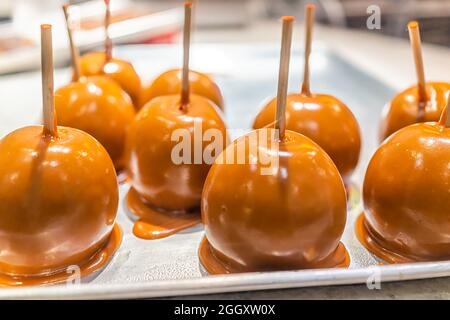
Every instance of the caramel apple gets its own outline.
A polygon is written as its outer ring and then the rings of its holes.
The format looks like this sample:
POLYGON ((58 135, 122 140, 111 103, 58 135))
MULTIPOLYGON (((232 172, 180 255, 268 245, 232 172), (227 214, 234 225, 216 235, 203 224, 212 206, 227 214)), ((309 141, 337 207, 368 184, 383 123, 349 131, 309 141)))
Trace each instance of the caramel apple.
POLYGON ((44 126, 30 126, 19 129, 5 136, 0 142, 0 249, 0 286, 12 286, 42 284, 62 282, 72 275, 77 268, 83 276, 98 270, 110 260, 120 243, 121 233, 115 221, 118 204, 118 187, 113 164, 105 149, 91 136, 79 130, 65 127, 57 127, 54 113, 51 26, 42 25, 42 37, 44 126))
POLYGON ((121 87, 131 98, 136 109, 139 110, 139 97, 141 90, 141 81, 134 68, 130 62, 115 57, 107 58, 104 52, 93 52, 83 55, 80 59, 80 72, 82 76, 88 76, 103 75, 117 82, 121 87))
POLYGON ((384 108, 382 118, 380 125, 380 142, 398 130, 409 125, 420 122, 438 121, 443 109, 446 104, 446 97, 450 89, 450 83, 446 82, 426 82, 423 64, 419 26, 415 20, 408 24, 410 39, 416 68, 417 78, 417 84, 403 91, 393 98, 384 108))
POLYGON ((446 260, 450 259, 450 226, 449 219, 450 197, 449 189, 450 179, 450 112, 444 112, 439 123, 434 122, 415 124, 399 130, 383 142, 370 161, 365 178, 363 192, 365 212, 359 217, 356 227, 356 232, 359 239, 366 248, 380 258, 391 263, 398 263, 416 261, 423 261, 446 260))
POLYGON ((73 79, 76 81, 80 76, 94 76, 103 75, 117 82, 122 88, 131 98, 136 109, 139 110, 139 97, 142 89, 141 86, 141 81, 139 76, 130 62, 112 56, 112 42, 109 35, 110 15, 109 0, 105 0, 106 6, 105 29, 105 52, 93 52, 85 54, 80 58, 79 65, 79 75, 74 71, 73 79))
MULTIPOLYGON (((183 69, 175 69, 173 70, 169 70, 163 73, 153 80, 151 84, 150 84, 142 89, 140 101, 140 108, 148 102, 154 98, 159 96, 179 94, 182 90, 183 74, 183 69)), ((187 75, 191 92, 204 97, 215 103, 220 109, 224 110, 224 104, 222 94, 217 84, 207 75, 190 69, 187 75)), ((189 55, 189 48, 184 48, 183 61, 185 65, 189 55)), ((184 40, 191 35, 186 33, 186 27, 184 30, 184 40)))
MULTIPOLYGON (((188 63, 186 62, 183 69, 183 82, 181 94, 162 96, 153 99, 141 109, 130 129, 127 141, 127 167, 131 185, 131 189, 127 198, 127 205, 131 212, 140 219, 136 222, 133 230, 136 236, 146 239, 152 239, 165 237, 178 231, 200 223, 200 215, 199 210, 203 185, 213 159, 226 147, 226 128, 216 105, 211 101, 201 96, 189 93, 189 83, 187 79, 188 63), (215 132, 220 135, 214 142, 219 143, 209 163, 204 159, 205 154, 210 154, 210 144, 205 135, 215 132), (182 143, 188 141, 186 149, 178 150, 182 143)), ((185 29, 190 27, 191 4, 186 4, 185 29)), ((184 48, 189 46, 189 37, 184 38, 184 48)))
POLYGON ((339 242, 346 222, 346 195, 343 182, 338 170, 333 162, 323 149, 307 137, 293 131, 285 130, 286 119, 285 113, 287 85, 293 17, 283 17, 283 32, 277 106, 275 121, 275 130, 271 128, 258 129, 236 140, 218 157, 208 173, 202 196, 202 219, 205 226, 205 237, 200 245, 199 256, 201 263, 210 274, 216 274, 313 268, 343 267, 349 265, 349 257, 345 247, 339 242), (228 161, 242 157, 244 161, 228 161))
MULTIPOLYGON (((117 170, 123 169, 124 165, 124 150, 126 135, 131 124, 134 119, 135 113, 132 103, 129 97, 115 81, 103 76, 93 76, 91 77, 82 77, 74 79, 75 81, 58 89, 55 94, 55 105, 58 117, 58 121, 62 125, 79 129, 88 133, 94 137, 105 147, 112 159, 117 170)), ((71 41, 72 55, 73 61, 77 61, 78 54, 76 48, 71 41)), ((77 64, 74 64, 75 71, 77 64)))
MULTIPOLYGON (((361 136, 359 126, 356 119, 349 108, 340 100, 330 95, 314 93, 310 92, 309 69, 309 58, 311 49, 314 9, 314 5, 306 5, 306 32, 305 55, 304 78, 301 93, 288 94, 286 105, 286 128, 304 135, 311 139, 322 147, 328 154, 336 165, 346 184, 349 183, 350 178, 359 161, 361 145, 361 136)), ((253 125, 254 129, 262 128, 272 124, 276 112, 277 100, 275 97, 263 107, 255 119, 253 125)))
POLYGON ((55 105, 59 122, 62 125, 79 129, 88 133, 94 137, 105 147, 113 161, 115 166, 118 171, 122 170, 124 166, 124 151, 126 136, 130 126, 134 119, 135 113, 131 101, 124 91, 113 81, 104 77, 92 77, 90 78, 81 78, 77 81, 69 84, 58 89, 55 94, 55 105))
MULTIPOLYGON (((144 87, 141 93, 140 108, 153 98, 160 96, 178 94, 181 90, 181 79, 182 69, 175 69, 173 70, 168 70, 160 75, 148 86, 144 87)), ((217 84, 207 75, 196 71, 190 70, 189 73, 189 79, 191 92, 195 94, 200 95, 214 102, 223 111, 224 105, 222 94, 217 84)))

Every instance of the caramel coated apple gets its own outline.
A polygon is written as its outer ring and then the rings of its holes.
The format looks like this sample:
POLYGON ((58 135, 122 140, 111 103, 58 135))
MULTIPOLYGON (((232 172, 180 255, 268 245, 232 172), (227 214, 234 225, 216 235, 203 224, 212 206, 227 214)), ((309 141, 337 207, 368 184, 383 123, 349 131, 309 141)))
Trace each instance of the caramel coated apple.
POLYGON ((427 261, 450 259, 450 222, 449 218, 450 198, 449 188, 450 182, 450 128, 445 127, 444 116, 439 123, 427 123, 415 124, 404 128, 391 135, 380 147, 371 160, 366 173, 363 192, 365 213, 359 219, 357 234, 362 243, 372 252, 388 262, 427 261))
MULTIPOLYGON (((163 73, 159 76, 148 86, 142 90, 140 104, 141 107, 154 98, 160 96, 167 95, 180 94, 182 85, 182 69, 176 69, 174 70, 170 70, 163 73)), ((224 105, 222 94, 216 83, 207 75, 196 71, 190 70, 189 73, 189 84, 191 93, 193 93, 204 97, 215 103, 223 111, 224 105)))
POLYGON ((142 89, 141 86, 141 81, 139 76, 130 62, 117 58, 113 57, 108 61, 106 61, 106 57, 104 52, 94 52, 83 55, 79 60, 80 68, 80 76, 98 76, 103 75, 115 80, 131 98, 136 109, 138 109, 139 97, 142 89))
POLYGON ((205 178, 211 165, 204 162, 202 156, 206 146, 210 143, 202 140, 200 129, 204 133, 210 129, 220 130, 224 149, 226 145, 226 128, 218 109, 212 101, 200 96, 191 93, 189 103, 184 106, 180 105, 180 95, 161 96, 152 100, 140 111, 131 127, 127 140, 127 167, 132 186, 137 192, 143 202, 153 207, 169 211, 193 209, 200 207, 201 194, 205 178), (178 163, 173 153, 175 146, 180 143, 179 139, 172 136, 178 131, 188 135, 184 138, 192 139, 192 149, 186 156, 190 160, 178 163), (196 149, 196 143, 200 143, 197 155, 194 155, 196 149))
POLYGON ((292 131, 286 131, 284 140, 279 143, 278 150, 274 146, 275 137, 268 133, 269 129, 261 129, 252 132, 234 141, 217 159, 208 174, 203 191, 202 200, 202 219, 205 226, 206 239, 199 252, 202 264, 211 273, 245 272, 347 266, 349 262, 345 248, 339 243, 346 221, 346 195, 343 182, 336 167, 328 155, 315 143, 307 137, 292 131), (231 155, 245 155, 245 163, 228 163, 226 158, 231 159, 231 155))
MULTIPOLYGON (((0 249, 0 279, 4 275, 33 277, 61 272, 65 275, 65 268, 71 265, 81 266, 88 261, 105 246, 113 230, 118 206, 118 186, 113 164, 105 149, 93 138, 84 132, 72 128, 58 127, 58 137, 43 134, 43 126, 30 126, 15 131, 4 137, 0 142, 0 249)), ((22 279, 19 285, 25 284, 27 279, 22 279)))
POLYGON ((81 78, 79 81, 71 83, 57 90, 55 94, 55 105, 59 123, 64 126, 76 128, 84 131, 90 134, 100 142, 105 147, 112 159, 117 170, 123 169, 124 163, 124 149, 126 137, 129 128, 134 119, 135 113, 131 100, 116 82, 105 77, 97 76, 98 77, 81 78))
POLYGON ((409 125, 421 122, 438 121, 443 109, 447 102, 447 95, 450 91, 450 83, 444 82, 428 82, 425 87, 427 93, 428 101, 423 105, 423 109, 419 107, 420 102, 417 85, 410 87, 399 94, 389 103, 384 108, 382 118, 380 125, 380 141, 382 141, 398 130, 409 125))
MULTIPOLYGON (((332 96, 323 94, 291 94, 287 96, 286 109, 286 129, 300 133, 310 138, 326 151, 336 165, 345 182, 347 183, 358 163, 360 154, 361 144, 361 138, 359 126, 356 119, 350 110, 344 103, 332 96)), ((275 116, 277 103, 276 98, 267 103, 259 113, 254 121, 253 128, 263 128, 273 123, 275 116)))

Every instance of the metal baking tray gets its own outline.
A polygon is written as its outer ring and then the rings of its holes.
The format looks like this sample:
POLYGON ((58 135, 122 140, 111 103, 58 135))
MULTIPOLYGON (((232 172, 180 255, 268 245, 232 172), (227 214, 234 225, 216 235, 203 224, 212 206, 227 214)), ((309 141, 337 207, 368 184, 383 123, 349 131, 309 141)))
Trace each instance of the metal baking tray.
MULTIPOLYGON (((450 276, 450 262, 437 262, 394 265, 384 265, 365 250, 355 238, 353 230, 355 217, 362 211, 359 192, 366 166, 377 145, 377 126, 382 107, 394 94, 393 90, 359 70, 327 48, 317 43, 314 49, 311 61, 312 75, 312 87, 315 92, 324 92, 335 95, 347 103, 358 119, 363 133, 363 149, 360 163, 353 177, 356 188, 353 194, 353 202, 348 212, 348 220, 343 240, 351 256, 351 266, 347 269, 331 269, 252 273, 221 276, 210 276, 200 266, 197 254, 198 246, 203 234, 201 225, 168 238, 150 241, 138 239, 131 233, 132 225, 123 201, 129 186, 121 185, 121 202, 117 219, 124 232, 122 245, 110 263, 100 272, 85 279, 78 285, 62 285, 0 290, 0 298, 142 298, 269 289, 364 283, 376 281, 396 281, 446 276, 450 276)), ((248 130, 263 100, 275 94, 279 54, 279 44, 210 44, 206 45, 194 45, 192 49, 192 68, 214 75, 223 91, 226 102, 225 117, 229 128, 248 130)), ((0 78, 0 97, 6 97, 3 105, 10 107, 0 109, 0 136, 19 126, 40 121, 40 75, 36 73, 23 75, 0 78)), ((178 66, 181 61, 179 46, 134 46, 118 48, 117 55, 133 61, 139 73, 147 81, 166 69, 178 66)), ((302 67, 302 49, 294 46, 291 66, 290 91, 299 90, 302 67)), ((70 70, 59 70, 56 74, 57 86, 69 80, 70 70)))

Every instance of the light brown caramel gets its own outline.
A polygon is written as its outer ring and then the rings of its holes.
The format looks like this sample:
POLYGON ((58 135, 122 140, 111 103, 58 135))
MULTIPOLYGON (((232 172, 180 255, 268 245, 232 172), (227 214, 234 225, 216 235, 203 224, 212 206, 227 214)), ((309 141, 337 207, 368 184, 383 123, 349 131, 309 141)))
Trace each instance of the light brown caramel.
POLYGON ((44 275, 28 276, 0 274, 0 287, 36 286, 39 285, 50 285, 68 282, 73 283, 75 275, 83 278, 101 270, 103 268, 109 263, 119 247, 120 247, 122 236, 122 232, 118 224, 115 224, 111 234, 106 241, 104 245, 87 260, 75 265, 80 269, 76 271, 69 266, 54 273, 44 275))
MULTIPOLYGON (((143 88, 139 105, 142 107, 148 102, 154 98, 160 96, 181 94, 181 81, 182 77, 181 73, 181 69, 173 69, 175 70, 170 70, 163 73, 159 76, 149 85, 143 88)), ((189 72, 189 84, 191 93, 205 97, 215 103, 223 111, 224 105, 222 94, 216 83, 207 75, 191 70, 189 72)))
MULTIPOLYGON (((320 147, 307 137, 292 131, 286 131, 284 141, 280 142, 278 151, 270 147, 274 137, 267 133, 267 143, 261 143, 265 138, 248 134, 234 141, 218 159, 209 172, 204 186, 202 198, 202 220, 205 226, 205 234, 211 250, 204 243, 200 250, 200 261, 210 273, 220 273, 254 271, 287 270, 341 266, 348 266, 349 262, 348 254, 340 242, 346 220, 346 195, 343 182, 336 167, 330 158, 320 147), (270 174, 261 174, 260 169, 266 166, 260 161, 249 163, 249 159, 260 159, 275 152, 279 157, 279 166, 270 174), (244 151, 247 160, 245 164, 225 164, 221 161, 226 154, 240 154, 244 151)), ((260 128, 256 133, 269 130, 260 128)))
MULTIPOLYGON (((208 273, 212 275, 219 275, 236 273, 251 272, 251 270, 228 264, 227 259, 223 257, 211 247, 206 237, 204 237, 201 242, 198 252, 199 258, 203 266, 208 273)), ((350 257, 344 245, 340 243, 334 253, 332 254, 326 259, 313 268, 347 268, 350 264, 350 257)), ((276 270, 289 270, 292 268, 288 267, 285 269, 280 268, 276 270)), ((268 269, 269 272, 274 270, 268 269)))
POLYGON ((404 263, 413 262, 414 260, 401 255, 389 250, 389 249, 380 244, 383 241, 373 233, 365 220, 364 213, 361 213, 355 222, 355 232, 356 236, 360 242, 364 247, 376 256, 386 262, 391 263, 404 263))
POLYGON ((0 246, 0 284, 5 285, 13 285, 30 280, 32 284, 53 282, 64 278, 65 268, 71 265, 79 265, 85 274, 98 269, 111 258, 120 241, 116 237, 110 241, 110 236, 113 231, 118 205, 118 186, 113 163, 105 150, 94 138, 83 132, 72 128, 58 127, 57 136, 43 135, 43 126, 30 126, 15 131, 4 137, 0 142, 0 246), (54 278, 48 277, 55 274, 60 274, 54 278))
MULTIPOLYGON (((135 227, 135 231, 139 231, 138 236, 148 238, 154 236, 143 236, 143 233, 149 233, 149 226, 159 225, 163 218, 166 229, 175 229, 174 232, 193 225, 198 222, 199 217, 194 214, 184 215, 174 213, 195 211, 200 205, 202 188, 210 166, 201 159, 201 163, 194 164, 195 141, 194 122, 202 121, 202 127, 203 133, 209 129, 218 129, 223 137, 223 149, 227 144, 227 138, 226 127, 216 106, 210 100, 191 93, 189 105, 180 106, 180 95, 162 96, 154 99, 140 111, 130 129, 127 141, 127 167, 132 187, 128 200, 129 209, 136 214, 136 211, 147 212, 142 214, 143 218, 135 227), (172 149, 181 142, 177 140, 172 141, 172 135, 176 129, 186 129, 191 139, 191 163, 175 164, 172 158, 172 149), (162 217, 161 212, 167 212, 167 217, 162 217), (147 211, 143 209, 143 205, 148 205, 147 211), (139 196, 133 197, 135 191, 139 196), (158 211, 153 210, 158 207, 158 211)), ((210 142, 200 141, 200 150, 203 154, 205 148, 210 142)))
POLYGON ((390 102, 384 108, 380 128, 379 138, 381 142, 393 133, 406 126, 417 123, 422 122, 438 121, 443 110, 447 103, 447 95, 450 90, 450 83, 444 82, 429 82, 425 85, 428 98, 428 102, 421 108, 419 104, 419 97, 417 85, 408 88, 400 93, 390 102))
POLYGON ((374 254, 387 261, 393 263, 408 261, 429 261, 450 259, 450 222, 449 218, 450 198, 449 194, 450 176, 450 128, 445 128, 443 117, 440 123, 422 123, 409 126, 398 131, 386 139, 371 159, 366 173, 363 190, 364 209, 364 217, 360 217, 356 232, 361 242, 374 254))
POLYGON ((127 61, 114 57, 110 59, 106 64, 105 61, 105 52, 93 52, 83 55, 80 59, 80 74, 83 76, 98 76, 103 75, 108 77, 117 82, 131 98, 136 109, 139 110, 139 99, 142 88, 140 77, 135 70, 132 64, 127 61))
POLYGON ((94 137, 105 147, 113 161, 115 166, 118 171, 122 170, 124 166, 124 155, 125 141, 128 130, 135 117, 135 112, 130 99, 122 89, 114 81, 104 77, 99 76, 97 77, 81 78, 80 81, 74 82, 60 88, 55 93, 55 106, 59 124, 65 126, 76 128, 85 131, 94 137))
POLYGON ((198 208, 190 211, 191 212, 179 211, 180 212, 163 211, 153 208, 141 200, 137 192, 132 187, 127 195, 127 208, 139 219, 134 223, 133 232, 139 238, 150 240, 164 238, 201 223, 200 211, 198 208))
MULTIPOLYGON (((360 154, 361 142, 360 130, 356 119, 348 107, 342 102, 330 95, 318 94, 304 95, 306 94, 291 94, 287 96, 286 109, 286 128, 304 135, 311 139, 325 150, 337 166, 346 184, 348 183, 351 176, 358 163, 360 154)), ((274 98, 262 108, 255 120, 253 126, 256 129, 271 126, 275 118, 276 106, 276 98, 274 98)))

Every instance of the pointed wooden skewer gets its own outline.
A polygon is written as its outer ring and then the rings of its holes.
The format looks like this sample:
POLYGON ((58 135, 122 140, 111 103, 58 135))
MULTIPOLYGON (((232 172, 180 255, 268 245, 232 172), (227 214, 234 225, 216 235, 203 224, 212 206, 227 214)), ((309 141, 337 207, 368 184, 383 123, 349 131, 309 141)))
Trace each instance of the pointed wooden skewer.
POLYGON ((285 111, 286 107, 287 89, 288 85, 289 69, 291 49, 292 37, 292 32, 294 17, 290 16, 282 16, 282 38, 280 56, 280 62, 278 83, 277 100, 277 107, 275 123, 275 129, 278 130, 279 136, 279 140, 282 141, 285 135, 286 119, 285 111))
POLYGON ((307 4, 305 7, 305 41, 304 64, 304 70, 303 81, 301 91, 302 95, 311 96, 310 85, 310 75, 309 64, 312 42, 312 36, 314 21, 315 6, 312 4, 307 4))
POLYGON ((52 26, 48 24, 41 25, 41 57, 42 79, 43 110, 44 135, 49 135, 53 137, 57 137, 57 127, 54 103, 54 74, 53 59, 52 36, 52 26))
POLYGON ((104 27, 105 31, 105 63, 109 62, 111 60, 112 56, 112 41, 110 37, 109 29, 111 22, 110 0, 104 0, 106 8, 105 17, 104 27))
POLYGON ((408 23, 408 27, 411 46, 413 53, 414 61, 416 69, 419 101, 419 115, 424 116, 425 107, 428 100, 426 89, 426 85, 423 62, 422 51, 421 39, 420 34, 419 25, 417 21, 412 21, 408 23))
POLYGON ((189 102, 189 90, 190 92, 189 83, 189 67, 190 45, 191 24, 192 10, 192 2, 188 1, 184 3, 185 13, 184 19, 183 40, 183 58, 182 77, 181 100, 181 107, 184 108, 189 102))
POLYGON ((66 27, 68 35, 71 53, 71 57, 73 70, 74 74, 74 80, 77 81, 79 80, 80 76, 79 52, 77 48, 74 43, 73 36, 73 32, 72 25, 69 14, 69 4, 64 4, 63 7, 64 14, 66 23, 66 27))

